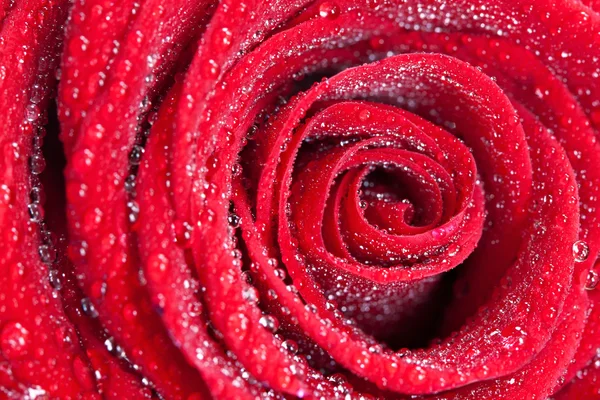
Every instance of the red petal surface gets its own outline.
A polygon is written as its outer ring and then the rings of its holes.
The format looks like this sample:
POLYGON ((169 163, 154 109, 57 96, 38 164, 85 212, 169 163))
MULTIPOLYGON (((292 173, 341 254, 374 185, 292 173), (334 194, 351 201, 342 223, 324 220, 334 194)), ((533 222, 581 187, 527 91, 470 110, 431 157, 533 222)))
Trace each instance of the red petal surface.
POLYGON ((600 6, 595 1, 439 0, 176 0, 85 0, 3 0, 0 9, 0 146, 0 224, 2 235, 0 290, 0 391, 2 398, 118 399, 122 398, 209 399, 305 398, 318 399, 593 399, 599 397, 600 169, 600 6))

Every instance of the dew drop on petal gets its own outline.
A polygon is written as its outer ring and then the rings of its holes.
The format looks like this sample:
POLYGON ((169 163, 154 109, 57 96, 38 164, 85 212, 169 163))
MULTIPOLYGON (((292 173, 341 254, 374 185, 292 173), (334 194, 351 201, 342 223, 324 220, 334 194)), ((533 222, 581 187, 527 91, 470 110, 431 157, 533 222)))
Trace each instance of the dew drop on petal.
POLYGON ((579 240, 580 241, 576 241, 573 245, 573 254, 576 262, 582 262, 586 261, 589 255, 589 248, 586 242, 579 240))
POLYGON ((279 279, 284 280, 286 279, 287 275, 285 270, 281 268, 276 268, 274 271, 275 274, 279 279))
POLYGON ((45 194, 41 186, 36 186, 31 189, 30 196, 31 203, 36 204, 43 204, 45 201, 45 194))
POLYGON ((133 165, 139 165, 140 162, 142 158, 144 152, 144 148, 138 145, 134 145, 132 149, 129 158, 130 163, 133 165))
POLYGON ((47 264, 51 264, 55 261, 56 257, 56 249, 50 244, 44 244, 39 246, 38 250, 40 257, 42 261, 43 262, 47 264))
POLYGON ((596 271, 592 269, 588 273, 586 281, 585 288, 587 290, 593 290, 597 287, 600 282, 600 274, 596 271))
POLYGON ((98 313, 93 304, 90 300, 89 298, 83 298, 81 301, 82 311, 83 309, 84 314, 92 318, 94 318, 98 317, 98 313))
POLYGON ((251 286, 244 288, 242 292, 242 296, 244 300, 250 302, 250 303, 254 303, 258 302, 259 296, 257 289, 251 286))
POLYGON ((59 290, 62 288, 62 284, 60 279, 60 275, 58 271, 56 270, 50 270, 48 276, 49 282, 53 289, 59 290))
POLYGON ((233 228, 237 228, 239 227, 241 222, 241 218, 237 215, 234 213, 230 213, 228 217, 228 219, 229 225, 233 228))
POLYGON ((44 157, 39 153, 35 153, 37 154, 33 154, 30 158, 30 166, 32 174, 38 175, 42 173, 46 167, 46 163, 44 157))
POLYGON ((259 324, 265 328, 273 333, 277 331, 279 327, 279 323, 275 317, 268 315, 263 315, 259 320, 259 324))
POLYGON ((241 277, 242 281, 247 282, 245 283, 251 284, 253 280, 250 272, 248 271, 244 271, 241 273, 241 277))
POLYGON ((339 15, 339 10, 338 6, 330 2, 323 2, 319 7, 319 16, 323 18, 334 19, 339 15))
POLYGON ((135 193, 136 183, 136 176, 132 174, 130 176, 129 174, 125 180, 124 187, 126 192, 131 194, 135 193))
POLYGON ((282 342, 282 347, 289 352, 293 354, 296 354, 299 350, 298 344, 293 340, 289 339, 282 342))
POLYGON ((28 205, 28 210, 31 221, 36 222, 40 222, 43 220, 44 216, 44 212, 42 206, 39 204, 34 203, 28 205))
POLYGON ((137 202, 135 201, 129 201, 128 203, 127 201, 128 219, 131 224, 136 223, 139 216, 139 206, 137 202))

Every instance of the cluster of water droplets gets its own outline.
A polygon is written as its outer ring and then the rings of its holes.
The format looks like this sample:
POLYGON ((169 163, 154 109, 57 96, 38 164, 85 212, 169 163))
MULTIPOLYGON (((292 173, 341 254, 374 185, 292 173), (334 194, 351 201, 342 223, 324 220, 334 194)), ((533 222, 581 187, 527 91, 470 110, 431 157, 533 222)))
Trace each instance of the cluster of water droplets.
MULTIPOLYGON (((43 132, 34 136, 34 151, 30 160, 30 168, 33 176, 30 203, 28 208, 31 221, 39 225, 42 240, 38 250, 40 259, 48 268, 48 280, 55 290, 61 290, 61 275, 55 267, 57 259, 55 239, 45 227, 44 218, 44 196, 43 189, 38 177, 45 169, 45 161, 41 151, 43 132)), ((128 221, 132 226, 137 223, 140 210, 136 197, 136 172, 145 152, 142 139, 132 149, 129 155, 130 170, 123 183, 128 197, 126 204, 128 221)), ((438 5, 426 6, 418 5, 406 15, 397 16, 400 25, 415 30, 436 30, 437 23, 432 16, 439 14, 438 5)), ((11 343, 11 348, 16 349, 24 345, 28 333, 16 324, 3 329, 2 343, 11 343)), ((354 398, 352 387, 342 374, 335 374, 328 377, 338 394, 348 399, 354 398)), ((276 276, 286 283, 288 291, 297 294, 298 291, 284 269, 279 267, 277 259, 269 259, 270 267, 274 268, 276 276)), ((340 8, 333 2, 324 2, 318 8, 318 16, 322 18, 335 19, 340 15, 340 8)), ((266 330, 278 336, 280 324, 275 316, 265 313, 260 318, 258 322, 266 330)), ((184 245, 190 240, 192 228, 187 222, 177 221, 176 226, 178 244, 184 245)), ((573 244, 573 255, 576 262, 583 263, 589 258, 589 248, 585 242, 579 241, 573 244)), ((254 286, 247 286, 242 293, 244 300, 254 304, 260 303, 262 295, 254 286)), ((511 20, 510 15, 504 15, 500 10, 471 9, 473 20, 485 19, 488 14, 501 15, 503 19, 511 20)), ((232 38, 230 29, 225 28, 215 37, 222 49, 230 47, 232 38)), ((89 298, 82 298, 81 307, 84 314, 91 318, 97 318, 98 312, 89 298)), ((112 337, 105 341, 106 349, 120 358, 128 358, 112 337)), ((295 340, 280 338, 282 348, 293 355, 298 354, 300 346, 295 340)), ((27 121, 31 123, 38 121, 40 114, 36 101, 32 101, 26 111, 27 121)), ((593 267, 587 275, 586 289, 591 290, 595 288, 600 280, 598 273, 593 267)), ((229 214, 228 221, 232 231, 238 229, 243 221, 233 212, 229 214)), ((233 249, 235 266, 243 267, 242 256, 240 249, 233 249)), ((331 294, 328 304, 328 309, 335 310, 336 316, 343 317, 331 294)), ((489 24, 480 27, 502 36, 505 32, 493 25, 489 24)), ((443 25, 450 26, 458 17, 449 12, 443 20, 443 25)), ((370 6, 375 10, 385 5, 385 0, 370 0, 370 6)), ((266 300, 278 300, 275 290, 268 290, 264 294, 266 300)), ((368 347, 369 353, 378 353, 382 351, 381 345, 373 344, 368 347)), ((210 59, 209 66, 216 76, 219 67, 216 62, 210 59)), ((363 122, 372 118, 366 110, 358 116, 363 122)), ((369 202, 360 199, 359 207, 365 211, 369 206, 369 202)), ((307 312, 316 313, 316 307, 306 303, 307 312)), ((251 285, 251 274, 246 271, 242 274, 251 285)), ((344 319, 346 325, 353 326, 357 323, 351 319, 344 319)), ((212 218, 210 209, 203 216, 208 222, 212 218)), ((155 78, 151 75, 145 79, 149 85, 155 78)), ((456 126, 450 120, 446 125, 453 130, 456 126)), ((82 40, 81 47, 84 52, 87 40, 82 40)), ((86 245, 82 244, 79 252, 85 253, 86 245)), ((141 106, 142 110, 149 106, 146 100, 141 106)), ((259 265, 250 265, 250 269, 258 269, 259 265)), ((143 383, 150 386, 150 382, 146 378, 143 383)), ((233 167, 239 171, 240 166, 236 163, 233 167)), ((242 375, 247 375, 250 380, 250 375, 245 370, 242 375)), ((151 57, 148 62, 155 63, 155 59, 151 57)), ((539 97, 544 97, 544 92, 540 91, 539 97)), ((368 399, 369 395, 362 395, 361 398, 368 399)), ((164 265, 159 264, 159 268, 165 270, 164 265)), ((344 307, 340 307, 341 311, 349 311, 344 307)), ((572 56, 564 54, 565 59, 572 56)), ((285 315, 290 311, 282 310, 285 315)), ((215 330, 215 336, 221 335, 215 330)), ((511 21, 514 25, 519 21, 511 21)))
MULTIPOLYGON (((574 260, 578 263, 582 263, 587 261, 590 255, 590 250, 588 245, 585 241, 579 240, 572 245, 574 260)), ((600 282, 600 275, 597 270, 597 265, 592 265, 587 274, 585 285, 585 290, 593 290, 597 287, 600 282)))
POLYGON ((47 123, 47 115, 45 111, 41 111, 39 107, 41 100, 41 88, 34 84, 34 88, 30 102, 26 109, 26 120, 24 124, 34 131, 32 142, 32 151, 29 161, 29 166, 31 174, 30 185, 31 185, 28 208, 30 220, 37 225, 39 231, 40 243, 38 247, 38 254, 41 262, 47 267, 48 275, 48 281, 54 290, 53 295, 57 298, 58 292, 62 287, 61 278, 61 272, 56 268, 57 254, 56 242, 58 239, 49 229, 45 221, 45 215, 44 206, 46 198, 40 175, 45 171, 46 163, 42 150, 46 131, 43 125, 47 123))

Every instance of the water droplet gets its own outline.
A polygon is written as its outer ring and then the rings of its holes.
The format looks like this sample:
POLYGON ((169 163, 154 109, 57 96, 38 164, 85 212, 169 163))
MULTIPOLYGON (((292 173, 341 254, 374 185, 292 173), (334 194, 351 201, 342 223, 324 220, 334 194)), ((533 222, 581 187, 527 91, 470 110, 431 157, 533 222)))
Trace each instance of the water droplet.
POLYGON ((287 275, 285 270, 281 268, 276 268, 274 271, 275 274, 279 279, 284 280, 287 278, 287 275))
POLYGON ((275 290, 271 289, 270 288, 267 292, 267 298, 270 300, 275 300, 279 297, 278 296, 275 290))
POLYGON ((39 109, 36 104, 32 102, 26 106, 26 110, 25 114, 26 118, 27 121, 32 122, 36 121, 40 116, 40 112, 39 109))
POLYGON ((347 379, 346 378, 343 374, 339 373, 334 373, 328 377, 328 380, 336 385, 344 385, 348 383, 347 379))
POLYGON ((588 273, 586 281, 585 288, 587 290, 593 290, 597 287, 600 282, 600 274, 596 271, 592 269, 588 273))
POLYGON ((43 220, 44 216, 44 212, 42 206, 38 204, 29 204, 28 206, 28 210, 31 221, 36 222, 40 222, 43 220))
POLYGON ((328 2, 323 2, 319 7, 319 16, 323 18, 334 19, 339 15, 339 10, 338 6, 332 3, 328 2))
POLYGON ((233 228, 237 228, 239 227, 241 222, 241 218, 237 215, 234 213, 230 213, 228 217, 228 219, 229 225, 233 228))
POLYGON ((292 284, 286 286, 286 290, 293 294, 297 295, 299 293, 297 288, 292 284))
POLYGON ((43 263, 49 264, 53 263, 55 260, 57 255, 56 250, 53 245, 49 244, 44 244, 39 246, 38 251, 41 259, 43 263))
POLYGON ((30 158, 30 166, 32 174, 36 175, 41 174, 44 170, 46 166, 46 163, 44 158, 42 154, 40 153, 34 153, 30 158))
POLYGON ((184 247, 188 244, 191 239, 193 227, 186 221, 181 221, 177 220, 174 224, 175 236, 176 241, 179 245, 184 247))
POLYGON ((314 304, 308 303, 307 305, 306 303, 305 307, 304 307, 306 311, 312 314, 316 314, 318 311, 317 306, 314 304))
POLYGON ((361 209, 365 209, 369 206, 368 205, 367 201, 364 200, 360 200, 359 202, 359 206, 361 209))
POLYGON ((573 250, 573 254, 576 262, 582 262, 586 261, 589 255, 589 248, 586 242, 579 240, 574 243, 572 248, 573 250))
POLYGON ((6 184, 2 184, 1 186, 0 184, 0 202, 6 205, 10 203, 13 196, 12 197, 12 192, 10 188, 6 184))
POLYGON ((136 184, 136 176, 132 174, 128 175, 126 179, 125 178, 124 188, 126 192, 132 194, 135 192, 136 184))
POLYGON ((139 206, 137 202, 135 201, 129 201, 127 203, 128 215, 128 219, 131 224, 136 223, 139 216, 139 206))
POLYGON ((286 340, 282 343, 282 347, 286 350, 293 354, 297 354, 297 353, 299 350, 298 344, 293 340, 289 339, 287 340, 286 340))
POLYGON ((225 49, 231 46, 232 42, 232 34, 231 30, 226 27, 223 27, 223 28, 215 33, 215 38, 214 36, 215 44, 218 48, 220 48, 225 49))
POLYGON ((214 77, 218 75, 219 71, 219 67, 215 60, 211 59, 210 58, 205 65, 205 70, 209 76, 213 76, 214 77))
POLYGON ((105 347, 109 353, 113 353, 116 350, 117 346, 115 339, 112 337, 108 338, 104 341, 104 343, 105 347))
POLYGON ((263 315, 259 320, 259 324, 265 328, 273 333, 277 331, 279 327, 279 323, 275 317, 268 315, 263 315))
POLYGON ((382 349, 380 345, 376 344, 375 345, 371 345, 368 349, 369 352, 373 354, 377 354, 381 353, 382 349))
POLYGON ((56 270, 50 270, 49 273, 49 282, 52 287, 56 290, 60 290, 62 288, 62 284, 60 279, 60 275, 58 271, 56 270))
POLYGON ((45 201, 45 195, 42 187, 40 186, 36 186, 31 189, 30 196, 31 203, 38 204, 43 204, 45 201))
POLYGON ((253 280, 250 272, 248 271, 244 271, 241 273, 241 277, 242 281, 247 282, 245 283, 251 284, 253 280))
POLYGON ((259 296, 257 289, 251 286, 250 286, 243 289, 242 294, 243 299, 249 302, 254 303, 258 302, 259 296))
POLYGON ((252 140, 256 137, 255 136, 259 130, 259 129, 258 125, 252 125, 248 130, 246 137, 248 140, 252 140))
POLYGON ((99 315, 93 304, 90 300, 89 298, 83 298, 81 301, 82 311, 83 309, 84 314, 92 318, 96 318, 99 315))
POLYGON ((138 145, 134 145, 132 149, 129 158, 130 163, 133 165, 139 165, 140 162, 144 153, 144 148, 138 145))

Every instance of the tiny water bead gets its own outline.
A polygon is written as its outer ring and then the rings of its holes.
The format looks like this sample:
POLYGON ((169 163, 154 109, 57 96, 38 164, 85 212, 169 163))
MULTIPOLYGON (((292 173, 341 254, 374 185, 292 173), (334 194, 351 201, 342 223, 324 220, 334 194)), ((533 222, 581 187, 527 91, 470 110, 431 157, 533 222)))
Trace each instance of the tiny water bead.
POLYGON ((136 176, 132 174, 129 174, 125 180, 124 187, 126 192, 131 194, 135 194, 136 182, 136 176))
POLYGON ((299 347, 297 343, 293 340, 289 339, 282 342, 282 347, 286 350, 293 354, 294 354, 298 353, 299 349, 299 347))
POLYGON ((252 284, 253 280, 251 273, 248 271, 243 271, 241 274, 241 280, 249 285, 252 284))
POLYGON ((191 240, 193 228, 188 221, 180 221, 178 220, 174 222, 175 240, 177 244, 183 247, 187 246, 191 240))
POLYGON ((139 215, 140 211, 139 204, 135 201, 131 200, 133 201, 128 201, 126 205, 127 206, 128 214, 127 213, 129 222, 133 224, 133 223, 137 222, 139 215))
POLYGON ((230 213, 228 217, 228 219, 229 225, 233 228, 237 228, 239 227, 241 222, 241 218, 237 215, 234 213, 230 213))
POLYGON ((60 276, 60 273, 56 270, 50 270, 48 273, 48 277, 50 285, 56 290, 58 290, 62 289, 62 284, 60 276))
POLYGON ((278 296, 275 290, 271 289, 269 289, 266 294, 266 297, 270 300, 272 301, 277 300, 278 296))
POLYGON ((44 245, 40 245, 39 249, 38 249, 40 257, 43 263, 50 264, 54 262, 57 256, 57 253, 55 247, 51 244, 42 244, 44 245))
POLYGON ((275 333, 279 328, 279 324, 278 320, 274 317, 269 315, 263 315, 259 320, 259 324, 271 332, 275 333))
POLYGON ((323 18, 333 19, 337 18, 340 12, 340 11, 339 7, 335 4, 331 2, 323 2, 319 7, 319 16, 323 18))
POLYGON ((577 241, 573 244, 573 255, 575 259, 576 262, 584 262, 588 259, 590 251, 588 246, 586 242, 581 240, 577 241))
POLYGON ((83 298, 81 301, 81 307, 83 311, 83 313, 89 317, 94 318, 98 317, 98 313, 95 307, 89 298, 83 298))
POLYGON ((255 303, 258 302, 259 298, 259 294, 257 289, 251 286, 244 288, 242 295, 243 299, 251 303, 255 303))
POLYGON ((215 44, 218 48, 222 50, 226 49, 230 47, 232 43, 232 33, 230 29, 226 27, 222 27, 220 31, 219 30, 215 36, 215 44))
POLYGON ((40 186, 35 186, 31 189, 30 196, 31 203, 36 204, 43 204, 45 201, 45 194, 43 188, 40 186))
POLYGON ((46 167, 46 162, 42 154, 37 152, 31 156, 30 159, 30 165, 31 171, 33 174, 38 175, 42 173, 46 167))
POLYGON ((44 210, 42 206, 37 203, 33 203, 28 205, 28 210, 31 221, 36 222, 41 222, 44 218, 44 210))
POLYGON ((139 165, 142 159, 144 153, 144 149, 142 146, 136 145, 134 145, 130 153, 129 160, 130 164, 136 166, 134 165, 139 165))
POLYGON ((593 269, 588 272, 585 287, 586 290, 592 290, 596 289, 596 288, 600 282, 600 274, 594 269, 593 269))

